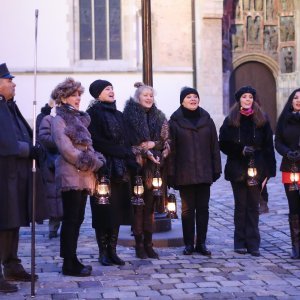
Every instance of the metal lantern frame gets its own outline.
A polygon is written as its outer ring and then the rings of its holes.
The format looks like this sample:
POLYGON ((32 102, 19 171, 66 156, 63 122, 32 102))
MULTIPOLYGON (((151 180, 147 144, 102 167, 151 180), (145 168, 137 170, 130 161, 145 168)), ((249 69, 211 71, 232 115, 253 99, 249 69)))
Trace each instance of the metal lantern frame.
POLYGON ((168 196, 167 209, 168 214, 171 219, 178 219, 177 210, 177 204, 176 197, 174 193, 170 193, 168 196))
POLYGON ((258 185, 258 181, 256 177, 257 177, 257 168, 255 167, 255 163, 254 158, 250 158, 247 171, 247 177, 248 175, 247 181, 247 185, 250 186, 254 186, 258 185))
POLYGON ((131 200, 132 205, 136 206, 140 206, 145 204, 144 201, 143 197, 144 193, 144 187, 142 178, 140 175, 136 175, 135 178, 133 189, 133 194, 134 194, 131 200))
POLYGON ((289 186, 289 191, 298 191, 299 189, 298 183, 299 179, 299 173, 297 167, 295 163, 294 162, 291 168, 290 177, 291 182, 289 186))
POLYGON ((111 192, 110 181, 107 176, 101 176, 100 179, 97 179, 95 185, 95 191, 94 195, 97 200, 97 202, 96 203, 100 205, 109 205, 110 203, 109 198, 110 200, 111 192))

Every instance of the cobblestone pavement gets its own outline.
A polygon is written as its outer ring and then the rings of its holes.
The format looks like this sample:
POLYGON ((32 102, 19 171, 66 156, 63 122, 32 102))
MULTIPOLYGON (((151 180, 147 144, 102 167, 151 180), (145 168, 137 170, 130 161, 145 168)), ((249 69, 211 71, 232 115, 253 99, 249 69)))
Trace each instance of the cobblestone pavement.
MULTIPOLYGON (((268 184, 270 213, 260 216, 261 246, 261 257, 253 257, 249 254, 240 255, 233 252, 233 199, 230 184, 222 178, 211 188, 210 215, 207 245, 213 253, 211 259, 198 254, 187 256, 182 255, 182 247, 170 248, 157 248, 160 256, 160 260, 140 260, 136 258, 132 247, 118 246, 118 251, 121 257, 126 261, 126 265, 121 267, 102 267, 97 261, 97 248, 91 224, 89 205, 87 205, 86 219, 82 227, 79 243, 78 253, 83 262, 93 265, 93 276, 82 278, 64 276, 60 273, 62 261, 59 255, 59 239, 48 240, 47 224, 36 226, 36 271, 39 276, 36 286, 36 299, 51 299, 55 300, 68 299, 206 299, 300 299, 300 260, 290 260, 290 242, 288 222, 288 211, 287 202, 278 172, 277 177, 271 179, 268 184)), ((30 229, 22 229, 19 251, 25 267, 30 270, 30 229)), ((0 299, 30 299, 30 283, 18 283, 20 290, 16 293, 4 295, 0 293, 0 299)))

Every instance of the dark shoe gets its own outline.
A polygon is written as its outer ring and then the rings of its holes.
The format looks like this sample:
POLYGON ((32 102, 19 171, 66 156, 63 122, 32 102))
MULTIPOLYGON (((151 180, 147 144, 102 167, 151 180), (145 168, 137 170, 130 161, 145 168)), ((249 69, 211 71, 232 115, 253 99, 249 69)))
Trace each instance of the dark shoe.
POLYGON ((62 268, 62 274, 65 275, 71 276, 82 277, 90 276, 91 274, 91 269, 90 265, 89 267, 82 265, 76 257, 73 258, 68 258, 64 259, 63 265, 62 268))
POLYGON ((7 293, 17 292, 18 290, 17 286, 14 284, 12 284, 3 279, 0 279, 0 292, 7 293))
MULTIPOLYGON (((25 270, 21 264, 17 264, 9 267, 4 267, 3 273, 4 275, 5 280, 10 281, 17 281, 30 282, 31 280, 31 274, 25 271, 25 270)), ((35 274, 34 277, 35 282, 38 278, 38 275, 35 274)))
POLYGON ((194 251, 194 247, 191 245, 187 245, 183 251, 183 254, 186 255, 192 255, 192 254, 194 251))
POLYGON ((112 249, 109 245, 108 248, 108 256, 111 262, 116 265, 125 265, 125 262, 117 255, 116 250, 117 249, 112 249))
POLYGON ((259 210, 259 214, 269 213, 268 203, 266 201, 262 200, 260 202, 259 210))
POLYGON ((197 245, 195 248, 195 250, 196 252, 201 254, 202 255, 207 256, 211 256, 211 251, 208 250, 205 244, 199 244, 201 245, 197 245))
POLYGON ((63 275, 71 276, 82 277, 86 277, 91 275, 91 270, 85 266, 81 269, 76 268, 72 269, 68 269, 63 267, 62 270, 63 275))
POLYGON ((56 231, 50 231, 48 236, 49 238, 50 239, 59 237, 58 236, 58 235, 56 231))
POLYGON ((247 249, 245 248, 237 248, 233 250, 235 251, 234 252, 238 253, 239 254, 246 254, 247 253, 247 249))
POLYGON ((144 248, 146 253, 149 258, 155 259, 159 259, 159 255, 155 252, 152 245, 146 245, 144 248))
POLYGON ((74 259, 74 265, 75 265, 79 268, 83 268, 81 269, 85 268, 90 269, 88 270, 92 271, 92 266, 90 265, 83 265, 76 256, 74 259))
POLYGON ((108 258, 108 254, 106 252, 104 253, 100 253, 99 256, 98 260, 101 265, 106 266, 112 266, 113 264, 109 257, 108 258))
POLYGON ((261 255, 259 250, 253 250, 255 251, 251 251, 250 253, 252 256, 259 257, 261 255))
POLYGON ((135 247, 136 257, 142 259, 147 259, 148 257, 143 244, 139 245, 136 245, 135 247))

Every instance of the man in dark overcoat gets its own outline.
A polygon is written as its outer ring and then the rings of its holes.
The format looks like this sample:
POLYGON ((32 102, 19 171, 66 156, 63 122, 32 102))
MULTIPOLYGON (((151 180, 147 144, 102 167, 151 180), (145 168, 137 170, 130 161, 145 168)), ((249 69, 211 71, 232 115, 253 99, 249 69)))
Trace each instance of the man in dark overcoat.
MULTIPOLYGON (((17 291, 17 286, 8 281, 31 281, 31 275, 25 271, 18 256, 19 231, 21 226, 29 226, 31 215, 32 187, 32 159, 38 159, 41 153, 41 149, 38 145, 32 146, 32 130, 20 112, 14 100, 16 84, 13 81, 14 76, 11 75, 5 63, 0 64, 0 204, 1 208, 0 213, 0 292, 13 292, 17 291)), ((37 206, 36 221, 42 221, 46 216, 40 209, 42 202, 37 190, 37 206)), ((37 175, 37 185, 40 185, 39 177, 37 175)))

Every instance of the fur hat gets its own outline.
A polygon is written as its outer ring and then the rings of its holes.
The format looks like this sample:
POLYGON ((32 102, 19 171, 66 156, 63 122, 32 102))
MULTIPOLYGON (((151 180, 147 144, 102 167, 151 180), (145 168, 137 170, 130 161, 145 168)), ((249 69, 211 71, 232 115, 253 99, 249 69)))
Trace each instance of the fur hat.
POLYGON ((199 99, 199 95, 197 90, 193 88, 189 87, 184 87, 181 89, 180 98, 180 103, 181 105, 183 101, 186 96, 190 94, 196 94, 198 97, 199 99))
POLYGON ((108 81, 99 79, 97 80, 96 80, 90 85, 89 90, 90 93, 93 98, 97 99, 103 90, 108 86, 112 86, 112 84, 108 81))
POLYGON ((248 93, 252 94, 254 100, 256 100, 256 90, 250 86, 244 86, 240 88, 235 94, 235 99, 238 103, 239 102, 242 95, 246 93, 248 93))

